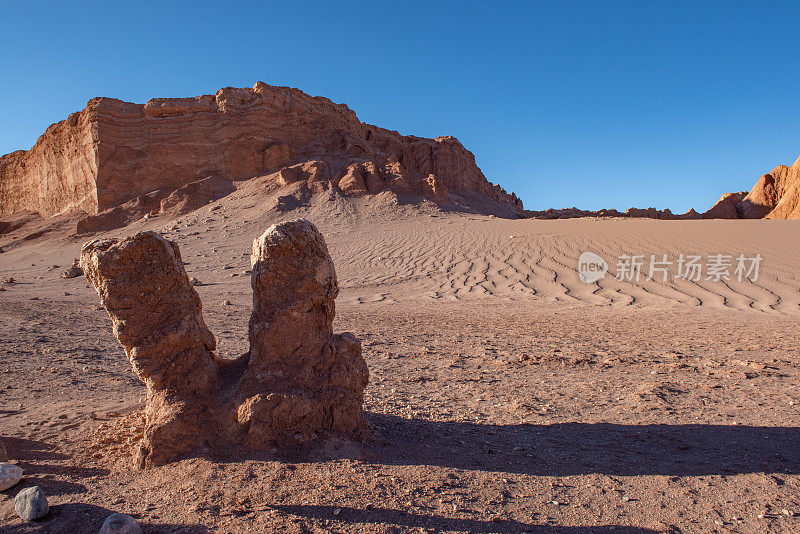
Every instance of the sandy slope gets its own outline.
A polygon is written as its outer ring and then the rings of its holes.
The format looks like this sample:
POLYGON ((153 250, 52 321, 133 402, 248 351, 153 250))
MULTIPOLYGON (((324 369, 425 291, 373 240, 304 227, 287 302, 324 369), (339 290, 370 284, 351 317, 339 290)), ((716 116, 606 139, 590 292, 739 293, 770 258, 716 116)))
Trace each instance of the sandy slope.
POLYGON ((111 334, 108 319, 83 279, 63 280, 57 276, 77 254, 82 240, 56 232, 22 242, 30 227, 0 238, 0 278, 16 278, 0 295, 0 432, 29 476, 23 484, 40 484, 50 493, 55 512, 40 526, 20 525, 9 510, 16 488, 0 494, 0 532, 94 532, 111 509, 137 514, 148 532, 732 532, 784 532, 800 530, 800 468, 798 316, 800 272, 794 264, 795 221, 510 220, 404 205, 389 195, 361 204, 318 198, 305 208, 281 215, 269 210, 274 200, 244 189, 178 221, 147 219, 127 230, 160 229, 179 242, 188 272, 207 284, 197 288, 222 355, 246 351, 246 325, 250 310, 249 253, 251 240, 279 217, 306 216, 321 226, 336 264, 341 289, 336 330, 351 330, 362 340, 371 375, 366 404, 376 437, 371 443, 331 445, 311 458, 237 457, 190 459, 147 472, 130 471, 124 440, 137 440, 134 430, 97 440, 98 425, 133 426, 143 392, 111 334), (575 271, 579 254, 593 250, 612 263, 618 254, 760 254, 764 257, 758 282, 619 281, 610 276, 597 284, 583 284, 575 271))

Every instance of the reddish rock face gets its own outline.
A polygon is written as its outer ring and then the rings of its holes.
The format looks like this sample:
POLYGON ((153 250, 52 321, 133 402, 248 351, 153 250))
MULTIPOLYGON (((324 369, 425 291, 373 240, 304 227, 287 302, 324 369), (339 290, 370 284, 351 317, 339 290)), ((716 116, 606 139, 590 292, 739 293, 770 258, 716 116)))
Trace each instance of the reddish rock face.
POLYGON ((761 176, 750 192, 726 193, 710 210, 703 214, 703 218, 744 219, 768 218, 773 219, 800 219, 800 157, 792 166, 780 165, 768 173, 761 176))
POLYGON ((265 449, 273 447, 306 445, 331 435, 359 438, 364 434, 363 393, 369 377, 359 341, 349 333, 333 334, 334 302, 338 290, 334 268, 323 237, 310 221, 296 220, 274 225, 254 241, 252 260, 253 310, 249 325, 250 352, 236 360, 221 360, 214 355, 215 339, 203 321, 200 300, 186 275, 177 245, 149 231, 121 240, 98 240, 84 246, 80 263, 112 320, 114 332, 131 361, 134 370, 147 386, 146 425, 136 464, 141 467, 160 465, 205 448, 265 449))
POLYGON ((90 103, 84 111, 71 115, 65 120, 50 126, 30 151, 19 151, 0 157, 0 215, 7 215, 23 211, 38 213, 44 216, 50 216, 74 210, 90 214, 98 212, 98 200, 96 184, 98 169, 98 131, 96 117, 90 103))
POLYGON ((735 193, 724 193, 714 206, 701 216, 705 219, 739 219, 741 216, 737 208, 748 193, 744 191, 735 193))
POLYGON ((377 192, 386 188, 447 202, 448 192, 476 194, 506 206, 512 213, 521 214, 521 200, 488 182, 475 163, 474 156, 453 137, 430 139, 407 136, 360 122, 353 111, 346 106, 290 88, 269 86, 259 81, 252 89, 223 88, 214 95, 175 99, 152 99, 142 106, 108 98, 93 98, 84 110, 49 128, 30 151, 19 151, 0 158, 0 216, 25 210, 48 216, 72 210, 94 215, 156 190, 170 192, 211 175, 230 181, 247 179, 295 167, 305 171, 309 162, 319 162, 325 171, 316 178, 341 185, 343 192, 357 195, 377 192))
POLYGON ((792 166, 781 165, 772 170, 769 174, 762 176, 743 201, 743 205, 747 218, 754 218, 760 216, 773 219, 800 219, 800 157, 792 166))

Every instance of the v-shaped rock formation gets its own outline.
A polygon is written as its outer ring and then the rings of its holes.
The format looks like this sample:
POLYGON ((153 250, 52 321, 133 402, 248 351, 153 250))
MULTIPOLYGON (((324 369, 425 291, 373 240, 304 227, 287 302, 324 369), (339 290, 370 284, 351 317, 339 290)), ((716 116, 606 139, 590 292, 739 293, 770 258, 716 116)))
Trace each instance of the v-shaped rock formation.
POLYGON ((253 311, 249 326, 250 352, 235 360, 220 359, 214 354, 215 340, 203 321, 199 297, 189 282, 177 245, 150 231, 119 240, 96 240, 84 246, 80 264, 112 319, 113 329, 137 373, 147 386, 146 427, 136 462, 139 467, 161 465, 204 448, 239 447, 251 450, 309 444, 333 434, 361 438, 366 427, 363 415, 363 392, 368 380, 368 370, 361 353, 361 344, 351 333, 333 334, 332 327, 338 290, 334 267, 323 238, 313 224, 302 219, 274 225, 254 241, 252 256, 253 311))

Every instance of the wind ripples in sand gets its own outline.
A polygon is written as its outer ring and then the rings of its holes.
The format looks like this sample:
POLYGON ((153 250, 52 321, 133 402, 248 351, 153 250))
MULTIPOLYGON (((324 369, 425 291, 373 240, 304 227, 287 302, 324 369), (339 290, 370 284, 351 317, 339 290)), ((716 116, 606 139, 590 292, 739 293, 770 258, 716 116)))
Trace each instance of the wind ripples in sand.
POLYGON ((547 302, 559 301, 614 306, 676 305, 763 311, 800 312, 800 287, 794 263, 792 221, 711 221, 583 220, 555 221, 523 220, 515 221, 454 215, 432 221, 418 220, 401 223, 405 228, 371 225, 348 232, 346 241, 336 239, 331 243, 345 298, 357 302, 415 299, 458 300, 492 297, 513 300, 526 299, 547 302), (705 271, 699 281, 676 279, 677 267, 673 264, 665 282, 660 272, 648 280, 650 254, 674 261, 681 255, 701 255, 703 265, 711 254, 763 256, 758 278, 738 280, 730 268, 731 280, 707 280, 705 271), (577 268, 579 255, 587 250, 596 253, 609 263, 609 273, 596 283, 586 284, 579 279, 577 268), (620 280, 616 278, 617 257, 624 254, 645 256, 640 280, 620 280))

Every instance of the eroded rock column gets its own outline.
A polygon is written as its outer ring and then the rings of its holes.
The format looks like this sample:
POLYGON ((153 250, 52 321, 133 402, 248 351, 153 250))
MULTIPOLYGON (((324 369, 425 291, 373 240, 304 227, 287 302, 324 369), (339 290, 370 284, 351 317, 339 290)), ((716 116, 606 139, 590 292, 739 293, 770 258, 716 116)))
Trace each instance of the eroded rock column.
POLYGON ((137 464, 142 467, 162 464, 202 446, 210 436, 217 400, 217 363, 214 355, 215 339, 203 321, 200 298, 189 283, 177 245, 151 232, 145 232, 120 240, 96 240, 83 247, 80 263, 87 278, 94 286, 113 323, 113 330, 130 360, 134 370, 147 386, 146 423, 143 442, 137 456, 137 464))
POLYGON ((278 445, 313 441, 330 433, 353 435, 363 430, 363 390, 368 380, 368 370, 361 353, 361 344, 351 333, 333 335, 332 328, 338 291, 334 266, 322 236, 310 221, 296 220, 273 226, 253 242, 252 266, 253 310, 249 325, 250 361, 237 390, 240 405, 237 410, 237 419, 250 446, 267 443, 278 445))

